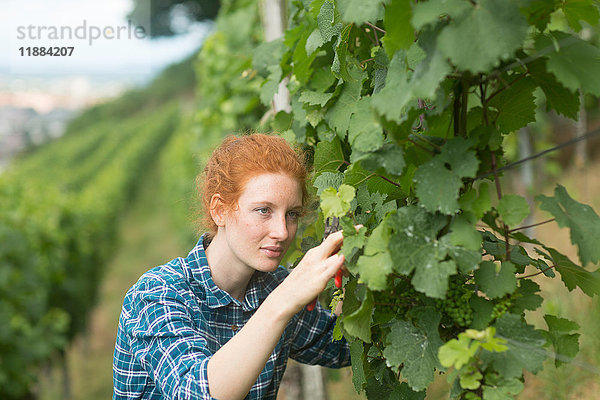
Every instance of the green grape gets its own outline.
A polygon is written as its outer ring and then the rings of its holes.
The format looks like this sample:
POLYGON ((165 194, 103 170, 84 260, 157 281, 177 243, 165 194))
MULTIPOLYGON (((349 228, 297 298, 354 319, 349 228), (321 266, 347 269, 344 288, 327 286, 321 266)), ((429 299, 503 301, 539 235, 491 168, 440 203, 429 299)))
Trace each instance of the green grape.
POLYGON ((472 323, 473 315, 473 311, 470 306, 469 301, 473 293, 472 289, 467 286, 464 282, 456 278, 450 280, 445 299, 441 299, 436 301, 438 309, 445 313, 456 325, 463 327, 467 327, 472 323))
POLYGON ((492 313, 492 319, 496 319, 500 317, 506 313, 510 308, 512 305, 512 300, 513 300, 511 295, 506 296, 499 300, 499 302, 495 304, 492 313))

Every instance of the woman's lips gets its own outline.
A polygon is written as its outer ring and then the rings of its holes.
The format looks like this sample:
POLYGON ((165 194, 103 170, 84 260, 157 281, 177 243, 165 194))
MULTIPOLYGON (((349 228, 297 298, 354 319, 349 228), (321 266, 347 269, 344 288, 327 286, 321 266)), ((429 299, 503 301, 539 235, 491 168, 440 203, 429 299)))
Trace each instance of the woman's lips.
POLYGON ((283 252, 283 248, 274 246, 268 246, 266 247, 262 247, 261 250, 264 253, 269 257, 273 258, 281 256, 282 252, 283 252))

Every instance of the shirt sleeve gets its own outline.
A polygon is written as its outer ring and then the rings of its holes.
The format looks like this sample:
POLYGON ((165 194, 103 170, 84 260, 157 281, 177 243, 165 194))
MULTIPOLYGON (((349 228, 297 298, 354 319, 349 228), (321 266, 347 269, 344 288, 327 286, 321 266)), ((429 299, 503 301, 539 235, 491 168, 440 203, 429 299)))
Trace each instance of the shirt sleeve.
POLYGON ((328 310, 324 309, 317 300, 316 306, 311 312, 305 309, 300 313, 294 336, 290 357, 302 363, 314 365, 316 364, 332 368, 339 368, 351 365, 350 356, 349 345, 344 338, 338 341, 333 341, 333 330, 337 317, 328 310))
POLYGON ((210 395, 208 383, 207 365, 211 355, 207 348, 201 322, 194 322, 193 314, 182 295, 167 284, 160 282, 150 281, 142 284, 132 293, 130 315, 123 325, 130 342, 131 352, 136 361, 140 363, 165 397, 169 399, 214 399, 210 395))

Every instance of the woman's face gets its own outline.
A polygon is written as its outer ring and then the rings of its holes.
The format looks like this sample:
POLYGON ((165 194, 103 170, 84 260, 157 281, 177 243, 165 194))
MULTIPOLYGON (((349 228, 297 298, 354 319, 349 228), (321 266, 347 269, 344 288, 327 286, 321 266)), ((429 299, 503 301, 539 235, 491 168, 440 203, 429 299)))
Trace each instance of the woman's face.
POLYGON ((283 173, 266 173, 255 176, 248 181, 238 200, 237 208, 225 215, 225 232, 228 245, 235 259, 239 260, 244 265, 259 271, 272 271, 276 269, 295 236, 302 207, 302 190, 299 182, 283 173))

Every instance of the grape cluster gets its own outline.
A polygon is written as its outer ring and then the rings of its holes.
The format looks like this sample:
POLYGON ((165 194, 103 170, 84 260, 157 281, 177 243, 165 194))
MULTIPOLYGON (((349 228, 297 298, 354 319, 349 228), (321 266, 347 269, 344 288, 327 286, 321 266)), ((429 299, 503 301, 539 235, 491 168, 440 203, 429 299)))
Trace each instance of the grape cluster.
POLYGON ((495 304, 492 313, 492 319, 496 319, 500 317, 506 313, 512 305, 512 296, 504 296, 499 302, 495 304))
POLYGON ((406 319, 408 317, 408 313, 418 301, 418 294, 409 282, 401 282, 393 287, 393 289, 378 292, 374 292, 374 300, 376 308, 379 312, 387 314, 399 315, 402 319, 406 319))
POLYGON ((449 317, 456 324, 462 327, 468 327, 472 323, 473 317, 473 311, 469 303, 470 298, 474 292, 460 279, 451 279, 449 282, 449 286, 446 294, 446 298, 444 299, 437 300, 437 307, 449 317))

